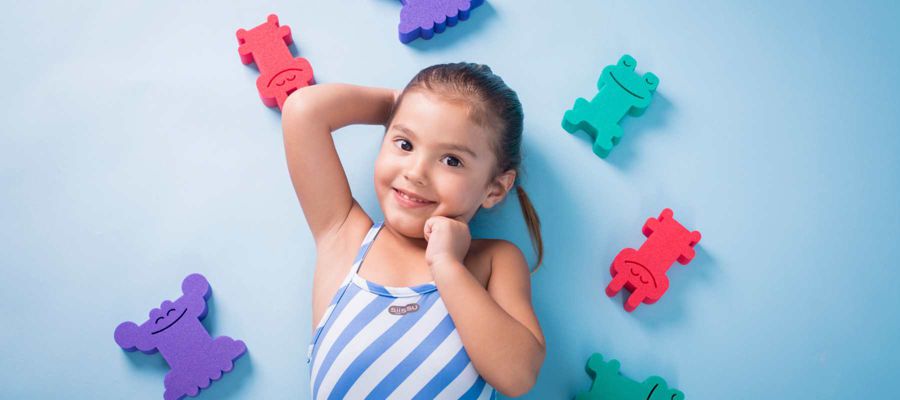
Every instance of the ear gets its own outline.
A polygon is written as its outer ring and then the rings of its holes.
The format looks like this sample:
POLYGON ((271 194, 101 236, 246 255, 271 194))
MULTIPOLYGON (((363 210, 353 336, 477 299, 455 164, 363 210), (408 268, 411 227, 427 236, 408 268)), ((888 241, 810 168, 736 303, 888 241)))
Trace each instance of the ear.
POLYGON ((190 316, 195 316, 202 321, 208 312, 206 301, 211 297, 211 288, 208 282, 204 276, 198 273, 193 273, 184 279, 182 285, 183 296, 175 301, 185 305, 190 316))
POLYGON ((185 278, 182 283, 182 290, 183 294, 188 295, 188 294, 208 299, 210 296, 210 285, 204 276, 198 273, 193 273, 185 278))
POLYGON ((514 185, 517 174, 515 170, 510 169, 495 177, 488 185, 488 190, 486 198, 482 201, 482 207, 487 208, 491 208, 502 201, 514 185))

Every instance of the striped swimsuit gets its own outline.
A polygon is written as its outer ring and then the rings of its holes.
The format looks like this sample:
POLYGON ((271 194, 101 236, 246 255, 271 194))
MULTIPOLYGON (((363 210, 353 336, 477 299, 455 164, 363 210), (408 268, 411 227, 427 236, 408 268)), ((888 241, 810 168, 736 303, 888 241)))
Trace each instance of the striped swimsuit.
POLYGON ((357 274, 368 249, 384 222, 377 222, 367 233, 353 264, 314 332, 308 349, 307 362, 310 366, 311 399, 494 399, 497 393, 475 370, 465 350, 451 318, 433 282, 410 287, 387 287, 366 280, 357 274))

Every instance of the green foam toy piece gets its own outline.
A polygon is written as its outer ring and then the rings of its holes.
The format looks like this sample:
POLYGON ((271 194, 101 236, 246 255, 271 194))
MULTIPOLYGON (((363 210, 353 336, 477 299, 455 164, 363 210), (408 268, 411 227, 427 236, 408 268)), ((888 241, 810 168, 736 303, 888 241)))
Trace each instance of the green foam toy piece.
POLYGON ((583 98, 576 99, 574 107, 565 113, 561 126, 570 134, 582 129, 594 139, 593 152, 602 158, 606 157, 622 136, 622 129, 618 123, 625 115, 640 116, 649 105, 653 94, 659 83, 658 77, 649 71, 642 76, 635 73, 636 59, 626 54, 621 57, 616 65, 605 66, 597 83, 598 92, 590 102, 583 98))
POLYGON ((681 400, 685 398, 683 393, 676 389, 669 389, 665 380, 658 376, 652 376, 639 383, 620 375, 620 363, 616 359, 605 363, 601 354, 595 352, 589 359, 586 366, 586 371, 593 381, 589 392, 579 394, 574 400, 681 400))

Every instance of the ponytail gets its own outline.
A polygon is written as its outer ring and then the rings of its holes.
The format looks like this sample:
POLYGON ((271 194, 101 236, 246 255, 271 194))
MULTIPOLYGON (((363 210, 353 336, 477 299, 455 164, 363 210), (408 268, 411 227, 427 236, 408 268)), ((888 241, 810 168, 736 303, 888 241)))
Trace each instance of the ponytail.
POLYGON ((516 189, 520 206, 530 234, 532 245, 537 255, 537 261, 535 266, 531 273, 536 272, 542 262, 543 254, 543 247, 540 222, 539 218, 529 198, 521 185, 516 184, 516 189))

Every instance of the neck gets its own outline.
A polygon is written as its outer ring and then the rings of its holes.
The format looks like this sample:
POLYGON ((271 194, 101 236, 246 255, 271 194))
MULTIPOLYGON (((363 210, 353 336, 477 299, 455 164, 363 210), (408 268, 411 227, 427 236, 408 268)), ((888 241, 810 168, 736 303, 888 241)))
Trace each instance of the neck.
POLYGON ((418 252, 424 253, 427 247, 427 241, 423 238, 419 238, 407 236, 397 231, 385 221, 381 234, 383 234, 387 231, 389 237, 396 247, 405 251, 418 252))

